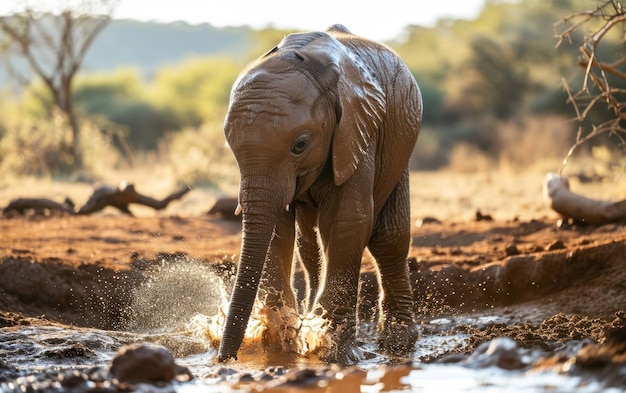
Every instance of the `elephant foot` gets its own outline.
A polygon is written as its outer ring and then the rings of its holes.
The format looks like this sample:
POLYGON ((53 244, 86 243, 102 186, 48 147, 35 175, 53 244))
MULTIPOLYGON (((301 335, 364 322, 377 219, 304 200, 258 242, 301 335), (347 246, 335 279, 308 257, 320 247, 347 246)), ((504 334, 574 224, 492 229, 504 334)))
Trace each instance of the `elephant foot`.
POLYGON ((368 358, 368 353, 358 346, 356 338, 356 332, 355 328, 347 328, 344 326, 338 326, 327 333, 327 337, 325 345, 321 347, 318 353, 321 360, 343 366, 353 365, 368 358))
POLYGON ((319 356, 322 361, 339 365, 343 367, 354 365, 368 358, 367 353, 355 344, 337 344, 327 348, 322 348, 319 356))
POLYGON ((265 348, 281 350, 287 352, 297 352, 296 340, 300 323, 299 315, 295 307, 290 306, 291 302, 287 302, 288 298, 283 291, 279 291, 271 287, 267 287, 260 290, 260 294, 262 307, 258 311, 258 317, 262 326, 262 343, 265 348))
POLYGON ((286 352, 298 353, 299 349, 298 336, 299 336, 300 320, 297 311, 288 307, 284 306, 279 308, 274 307, 270 308, 266 308, 262 311, 263 321, 265 328, 262 338, 263 344, 266 348, 274 348, 286 352))
POLYGON ((379 337, 379 346, 382 351, 391 356, 395 356, 404 357, 409 356, 413 352, 415 343, 419 337, 418 329, 416 323, 408 323, 404 321, 400 321, 392 319, 389 321, 385 321, 384 325, 379 337))

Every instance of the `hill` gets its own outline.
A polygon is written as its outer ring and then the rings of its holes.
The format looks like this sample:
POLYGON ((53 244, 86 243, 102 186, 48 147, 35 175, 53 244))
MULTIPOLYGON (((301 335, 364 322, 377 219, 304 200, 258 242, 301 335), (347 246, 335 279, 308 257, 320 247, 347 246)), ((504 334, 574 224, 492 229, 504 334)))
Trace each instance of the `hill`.
MULTIPOLYGON (((246 26, 230 28, 218 28, 208 24, 192 25, 185 22, 161 23, 113 19, 96 38, 87 52, 80 72, 111 71, 119 67, 131 66, 139 69, 144 76, 150 77, 160 66, 177 63, 186 58, 214 55, 223 55, 236 58, 249 55, 256 45, 255 31, 246 26)), ((20 75, 31 76, 31 71, 25 61, 17 60, 13 64, 20 75)), ((2 64, 0 64, 0 83, 4 84, 10 81, 2 64)))
POLYGON ((193 25, 183 22, 166 23, 144 22, 129 20, 113 20, 98 36, 87 53, 82 71, 106 71, 122 66, 134 66, 140 68, 145 75, 150 75, 160 66, 177 62, 186 57, 222 54, 230 56, 241 56, 248 53, 254 46, 253 31, 248 27, 228 28, 217 28, 209 24, 193 25))

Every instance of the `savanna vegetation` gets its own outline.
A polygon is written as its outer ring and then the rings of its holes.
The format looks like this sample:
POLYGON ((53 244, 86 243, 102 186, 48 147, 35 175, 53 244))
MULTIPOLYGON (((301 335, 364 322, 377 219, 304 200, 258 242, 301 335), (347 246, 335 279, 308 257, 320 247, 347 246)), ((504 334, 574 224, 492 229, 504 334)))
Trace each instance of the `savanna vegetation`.
MULTIPOLYGON (((409 26, 400 37, 387 43, 405 60, 421 87, 425 108, 422 133, 411 165, 413 169, 431 170, 445 168, 467 171, 499 168, 516 170, 532 166, 553 165, 566 157, 571 146, 584 140, 576 154, 592 154, 614 165, 624 146, 618 122, 603 131, 598 126, 621 116, 620 89, 626 88, 625 65, 620 61, 624 52, 623 12, 619 1, 562 0, 489 1, 474 20, 441 20, 433 27, 409 26), (594 48, 592 62, 579 50, 608 19, 614 22, 594 48), (617 72, 608 72, 595 61, 601 58, 617 72), (611 86, 611 99, 602 86, 611 86)), ((80 169, 73 153, 71 120, 60 111, 42 78, 34 77, 20 87, 7 83, 0 96, 0 172, 3 179, 36 176, 99 180, 111 172, 167 166, 178 181, 199 186, 218 186, 236 183, 236 164, 224 144, 222 121, 227 109, 230 87, 244 65, 290 32, 268 28, 257 32, 242 27, 219 47, 208 54, 188 53, 150 70, 131 64, 103 70, 84 69, 78 72, 72 83, 72 101, 80 134, 80 169), (241 50, 234 52, 235 40, 241 50)), ((127 55, 119 41, 108 53, 110 57, 127 55)), ((115 25, 109 25, 102 33, 109 42, 115 25)))

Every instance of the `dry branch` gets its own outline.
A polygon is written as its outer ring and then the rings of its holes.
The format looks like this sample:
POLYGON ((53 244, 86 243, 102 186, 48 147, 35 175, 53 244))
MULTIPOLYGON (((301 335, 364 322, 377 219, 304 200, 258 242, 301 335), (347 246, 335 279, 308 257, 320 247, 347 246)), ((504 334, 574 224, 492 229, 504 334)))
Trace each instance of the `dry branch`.
POLYGON ((3 215, 8 216, 12 214, 25 214, 28 210, 32 210, 37 214, 43 215, 47 210, 48 212, 57 211, 72 215, 87 215, 101 210, 108 206, 114 207, 126 214, 133 215, 129 209, 129 204, 137 204, 147 206, 157 210, 161 210, 166 208, 170 202, 181 198, 192 189, 188 186, 185 186, 166 197, 160 200, 138 193, 135 189, 134 185, 123 182, 117 187, 104 185, 96 189, 89 198, 85 205, 76 211, 74 207, 74 203, 67 197, 63 204, 46 198, 19 198, 11 201, 3 210, 3 215))
POLYGON ((160 200, 138 193, 135 189, 134 185, 123 182, 118 187, 104 186, 97 188, 83 207, 78 210, 77 214, 89 214, 101 210, 107 206, 112 206, 127 214, 132 215, 128 207, 131 204, 138 204, 150 207, 156 210, 163 210, 171 201, 182 198, 191 188, 186 186, 179 190, 160 200))
POLYGON ((563 222, 569 221, 570 219, 577 223, 582 223, 595 225, 599 225, 624 220, 626 219, 626 200, 616 202, 592 199, 571 192, 569 182, 567 178, 561 175, 554 173, 547 173, 544 184, 544 198, 551 208, 562 216, 563 222))
POLYGON ((48 199, 42 198, 19 198, 11 201, 3 210, 3 215, 8 216, 15 214, 24 215, 29 210, 33 210, 38 215, 45 215, 47 210, 49 212, 56 211, 68 214, 75 214, 74 207, 74 203, 67 197, 63 203, 61 203, 48 199))
MULTIPOLYGON (((582 57, 578 60, 578 66, 584 70, 584 79, 581 89, 574 94, 566 81, 562 82, 568 97, 568 102, 572 104, 576 113, 576 121, 582 123, 595 108, 600 105, 606 105, 614 117, 598 124, 594 124, 591 130, 586 130, 581 126, 578 131, 575 142, 568 152, 564 161, 564 166, 576 149, 598 135, 606 133, 617 137, 622 147, 626 147, 626 129, 623 122, 626 118, 626 113, 624 109, 626 105, 626 90, 617 87, 609 81, 608 75, 626 82, 626 73, 622 68, 626 62, 626 56, 617 54, 617 59, 601 59, 599 53, 599 47, 609 32, 617 28, 623 28, 626 23, 626 11, 619 0, 605 0, 597 2, 594 10, 574 13, 562 19, 555 27, 563 27, 562 31, 556 34, 558 48, 565 41, 572 43, 573 33, 596 21, 601 23, 600 27, 585 36, 579 48, 582 57), (591 88, 597 89, 597 93, 592 93, 591 88)), ((613 50, 611 55, 616 55, 613 50)))

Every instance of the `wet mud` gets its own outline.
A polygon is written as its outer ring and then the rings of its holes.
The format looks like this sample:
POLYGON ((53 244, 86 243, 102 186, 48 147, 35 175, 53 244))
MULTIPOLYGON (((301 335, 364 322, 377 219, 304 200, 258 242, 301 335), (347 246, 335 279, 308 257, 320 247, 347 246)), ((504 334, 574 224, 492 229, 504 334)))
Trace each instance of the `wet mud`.
POLYGON ((362 325, 362 347, 372 355, 354 368, 340 369, 310 358, 286 360, 279 354, 258 355, 259 347, 241 362, 222 365, 215 362, 215 348, 194 330, 194 315, 215 315, 232 281, 240 238, 238 223, 207 217, 160 217, 138 218, 117 216, 59 217, 21 217, 0 219, 0 381, 4 389, 26 387, 52 391, 120 391, 137 389, 137 381, 125 383, 111 373, 112 362, 126 346, 147 343, 161 347, 172 355, 176 365, 190 371, 171 374, 168 380, 145 382, 183 391, 187 385, 199 390, 217 386, 248 390, 297 391, 305 386, 343 386, 347 389, 364 386, 371 391, 385 390, 380 381, 387 377, 388 386, 436 391, 438 382, 428 378, 447 366, 473 370, 476 380, 485 379, 479 373, 494 368, 524 375, 519 381, 535 378, 537 390, 544 384, 565 387, 608 389, 612 386, 626 388, 626 227, 621 224, 558 228, 552 220, 444 222, 423 219, 414 228, 409 260, 421 335, 411 359, 393 359, 377 354, 372 327, 376 320, 377 282, 372 262, 364 256, 359 314, 362 325), (546 382, 537 376, 547 374, 567 378, 546 382))

